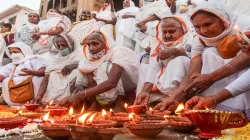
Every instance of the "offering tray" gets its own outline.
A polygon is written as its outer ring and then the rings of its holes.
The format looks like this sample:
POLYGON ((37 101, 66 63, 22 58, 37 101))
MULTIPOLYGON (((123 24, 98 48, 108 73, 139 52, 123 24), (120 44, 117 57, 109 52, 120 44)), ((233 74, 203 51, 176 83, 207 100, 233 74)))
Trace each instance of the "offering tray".
POLYGON ((146 114, 152 116, 161 116, 162 117, 166 115, 170 115, 171 113, 171 111, 166 110, 162 111, 158 110, 149 110, 151 111, 147 111, 146 114))
POLYGON ((246 116, 243 114, 235 112, 231 112, 214 110, 188 110, 190 111, 185 111, 181 114, 189 118, 190 121, 201 130, 200 134, 197 136, 203 139, 211 139, 215 137, 219 137, 223 134, 221 134, 221 130, 232 128, 236 128, 245 126, 248 124, 248 120, 246 116))

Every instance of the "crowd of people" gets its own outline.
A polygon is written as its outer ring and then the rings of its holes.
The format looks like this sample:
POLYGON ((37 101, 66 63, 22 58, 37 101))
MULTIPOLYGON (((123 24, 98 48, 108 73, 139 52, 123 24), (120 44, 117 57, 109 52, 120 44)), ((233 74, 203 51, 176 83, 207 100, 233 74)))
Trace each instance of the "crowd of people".
POLYGON ((250 62, 250 18, 247 14, 239 10, 245 9, 236 6, 243 3, 231 4, 226 0, 144 0, 141 8, 136 7, 132 0, 124 0, 123 4, 124 8, 119 11, 114 10, 114 0, 107 0, 99 12, 87 10, 82 10, 79 17, 80 21, 73 23, 57 9, 49 9, 46 20, 41 20, 38 14, 32 12, 28 16, 28 22, 19 30, 14 33, 11 32, 11 24, 3 24, 1 28, 0 47, 0 80, 2 84, 2 97, 7 104, 11 106, 21 105, 28 102, 33 103, 45 104, 53 100, 58 106, 77 107, 85 106, 88 110, 98 111, 104 108, 112 108, 116 112, 125 111, 124 103, 151 106, 158 110, 175 110, 179 103, 185 103, 185 109, 196 109, 215 108, 221 110, 243 112, 250 118, 250 80, 248 79, 250 62))

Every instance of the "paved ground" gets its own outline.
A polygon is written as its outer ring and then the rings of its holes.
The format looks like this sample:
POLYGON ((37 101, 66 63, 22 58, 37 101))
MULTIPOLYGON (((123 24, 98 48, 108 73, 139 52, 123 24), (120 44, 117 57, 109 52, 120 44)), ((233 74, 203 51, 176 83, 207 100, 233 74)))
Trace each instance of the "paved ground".
MULTIPOLYGON (((175 132, 170 130, 166 129, 158 136, 155 138, 151 138, 145 139, 147 138, 142 138, 135 136, 132 134, 126 129, 122 129, 122 132, 123 134, 116 135, 114 139, 115 140, 201 140, 194 134, 188 134, 175 132)), ((0 140, 50 140, 42 134, 38 134, 36 135, 31 136, 23 135, 15 135, 5 138, 1 138, 0 136, 0 140)))

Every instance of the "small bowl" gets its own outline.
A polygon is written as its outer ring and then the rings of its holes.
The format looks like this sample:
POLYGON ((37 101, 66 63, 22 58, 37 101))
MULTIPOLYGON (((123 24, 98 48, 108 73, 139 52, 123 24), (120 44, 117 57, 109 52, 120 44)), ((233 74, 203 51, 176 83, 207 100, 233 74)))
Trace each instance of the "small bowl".
POLYGON ((16 128, 21 125, 26 121, 28 120, 27 118, 23 117, 13 117, 11 118, 0 118, 0 128, 5 129, 11 129, 16 128))
POLYGON ((145 112, 146 108, 146 106, 142 105, 135 105, 127 107, 126 106, 126 110, 128 113, 132 113, 139 114, 145 112))
POLYGON ((37 104, 26 104, 24 105, 27 110, 30 111, 34 111, 41 105, 37 104))
POLYGON ((41 113, 35 113, 25 114, 26 113, 22 114, 19 116, 31 119, 38 119, 40 118, 45 114, 41 113))
POLYGON ((225 129, 242 127, 247 125, 248 124, 248 120, 246 116, 243 114, 235 112, 231 112, 214 110, 191 110, 187 111, 183 111, 185 112, 181 115, 184 115, 189 118, 190 121, 201 130, 201 133, 197 135, 202 139, 211 139, 215 137, 219 137, 222 135, 221 132, 221 131, 225 129))
POLYGON ((43 125, 39 125, 38 128, 43 131, 44 135, 48 137, 53 140, 69 140, 67 139, 71 138, 71 134, 70 131, 66 130, 66 126, 63 124, 64 125, 54 124, 56 125, 47 126, 43 125))
POLYGON ((46 110, 50 112, 50 116, 52 117, 57 116, 62 116, 68 114, 68 109, 66 108, 58 108, 54 109, 48 109, 46 110))

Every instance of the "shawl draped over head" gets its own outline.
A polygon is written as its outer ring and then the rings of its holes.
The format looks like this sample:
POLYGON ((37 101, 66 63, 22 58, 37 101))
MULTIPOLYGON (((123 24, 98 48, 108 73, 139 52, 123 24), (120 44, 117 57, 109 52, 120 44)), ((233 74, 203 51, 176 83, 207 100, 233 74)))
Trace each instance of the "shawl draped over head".
POLYGON ((151 57, 156 57, 160 51, 169 48, 183 48, 185 49, 187 54, 190 55, 191 50, 190 46, 192 43, 193 38, 193 34, 191 33, 188 25, 186 19, 180 16, 169 16, 162 19, 157 26, 156 31, 156 38, 154 42, 152 43, 151 48, 151 57), (162 25, 164 20, 168 18, 173 18, 177 20, 181 24, 184 34, 175 41, 171 42, 164 42, 162 31, 162 25))
MULTIPOLYGON (((101 58, 97 60, 91 60, 90 57, 87 44, 85 44, 83 48, 84 54, 85 59, 80 62, 78 69, 83 73, 90 73, 94 72, 97 68, 101 66, 101 64, 107 61, 109 61, 122 67, 130 77, 133 82, 133 83, 137 84, 138 80, 139 60, 138 55, 137 57, 136 53, 129 49, 124 47, 115 47, 111 49, 110 49, 109 45, 110 46, 109 42, 103 33, 101 33, 105 38, 106 42, 106 46, 105 51, 106 49, 106 55, 105 55, 101 58)), ((94 32, 98 32, 100 31, 96 31, 94 32)))
POLYGON ((67 35, 59 35, 53 38, 53 43, 58 50, 59 50, 56 43, 56 38, 61 37, 66 41, 71 52, 69 55, 65 56, 63 56, 59 53, 55 56, 54 57, 51 61, 46 70, 48 72, 54 71, 61 72, 61 71, 65 66, 74 64, 78 64, 83 57, 81 56, 83 55, 81 49, 81 47, 76 47, 74 40, 74 38, 69 35, 65 34, 67 35))
POLYGON ((10 53, 9 48, 19 48, 23 54, 25 58, 19 61, 14 63, 14 62, 11 63, 16 64, 21 64, 27 60, 33 59, 37 57, 38 56, 34 56, 33 53, 33 52, 31 48, 31 47, 26 44, 22 42, 16 42, 18 43, 14 43, 8 46, 7 45, 6 52, 7 55, 10 59, 11 54, 10 53))
POLYGON ((237 26, 238 26, 240 30, 244 29, 246 27, 250 24, 250 20, 248 16, 244 15, 236 14, 230 11, 222 4, 218 2, 210 1, 212 2, 208 1, 209 2, 204 2, 196 7, 193 12, 191 16, 192 18, 197 12, 202 11, 204 11, 213 14, 219 18, 224 22, 225 29, 221 34, 216 37, 210 38, 205 37, 197 33, 198 38, 195 38, 194 42, 194 46, 192 48, 192 58, 201 54, 202 54, 204 47, 205 46, 201 44, 199 40, 200 39, 204 42, 206 46, 211 47, 216 47, 225 37, 236 35, 237 33, 234 27, 237 26))

